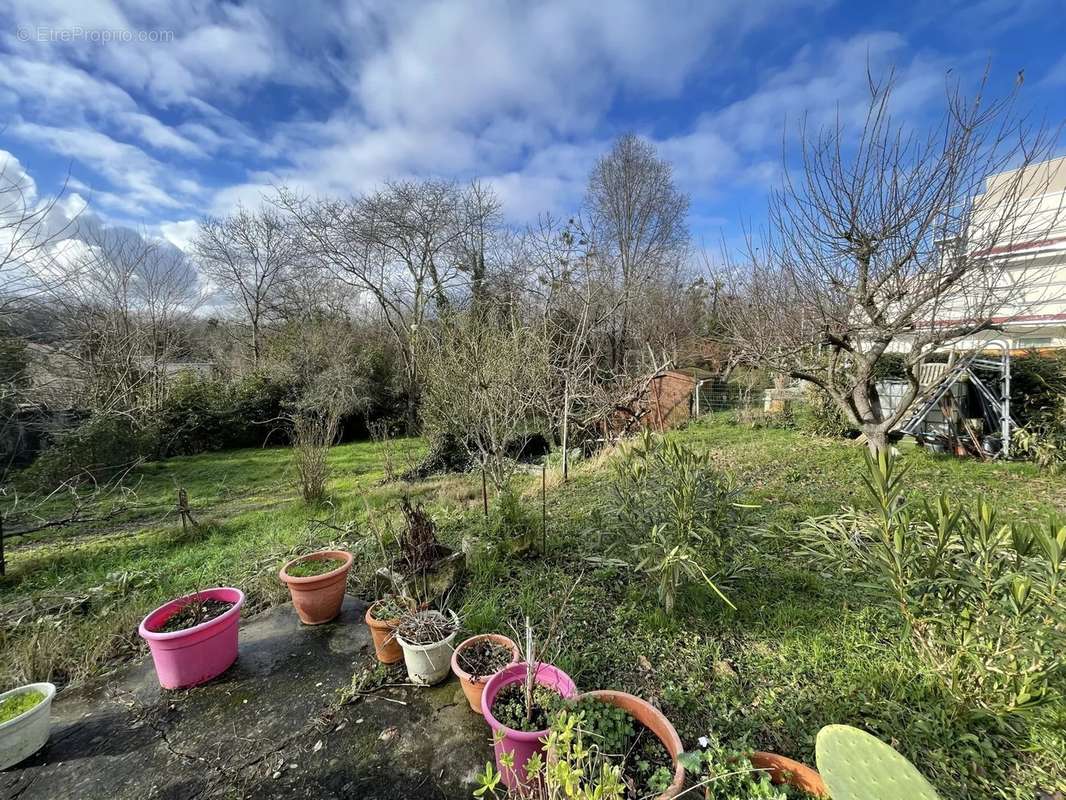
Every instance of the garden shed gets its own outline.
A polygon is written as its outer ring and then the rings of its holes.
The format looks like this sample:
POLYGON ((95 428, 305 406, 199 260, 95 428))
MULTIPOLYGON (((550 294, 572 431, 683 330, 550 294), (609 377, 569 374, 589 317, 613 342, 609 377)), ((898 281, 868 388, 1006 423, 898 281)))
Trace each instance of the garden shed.
POLYGON ((664 369, 644 379, 631 392, 627 401, 619 403, 611 418, 609 435, 617 436, 628 434, 641 427, 661 431, 683 425, 692 418, 699 386, 712 379, 714 374, 698 368, 664 369))

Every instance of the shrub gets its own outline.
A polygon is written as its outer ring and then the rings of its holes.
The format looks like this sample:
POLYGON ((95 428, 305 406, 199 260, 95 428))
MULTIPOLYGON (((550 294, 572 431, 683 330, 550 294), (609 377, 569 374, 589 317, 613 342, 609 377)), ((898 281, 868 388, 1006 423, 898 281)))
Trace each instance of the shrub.
POLYGON ((1052 408, 1030 416, 1029 424, 1015 430, 1012 440, 1018 454, 1033 460, 1042 468, 1060 472, 1066 465, 1066 394, 1057 398, 1052 408))
POLYGON ((319 413, 305 412, 297 414, 293 420, 293 456, 298 477, 298 487, 305 502, 311 503, 323 499, 326 493, 326 485, 330 472, 328 457, 330 449, 335 442, 338 430, 338 419, 336 415, 327 411, 319 413))
POLYGON ((799 427, 809 433, 820 436, 833 437, 845 437, 852 429, 836 401, 823 389, 812 384, 807 387, 804 412, 799 417, 800 423, 799 427))
POLYGON ((1027 427, 1042 420, 1045 415, 1062 405, 1066 390, 1066 352, 1058 351, 1049 355, 1032 352, 1013 358, 1011 364, 1011 414, 1020 425, 1027 427))
POLYGON ((631 541, 629 546, 636 559, 635 569, 656 580, 659 599, 668 613, 673 610, 679 588, 687 582, 703 582, 716 592, 723 601, 732 606, 717 584, 736 572, 734 532, 740 507, 735 501, 738 493, 732 482, 713 468, 709 456, 645 431, 637 444, 627 449, 623 458, 615 464, 610 500, 620 534, 631 541))
POLYGON ((541 534, 541 519, 539 514, 534 512, 532 505, 523 501, 521 494, 509 483, 495 497, 487 517, 483 516, 479 508, 475 519, 468 520, 464 526, 464 532, 477 538, 497 552, 507 555, 524 553, 534 548, 541 534))
POLYGON ((183 375, 173 385, 159 414, 160 442, 160 456, 190 455, 208 451, 261 445, 273 429, 270 424, 281 416, 284 401, 291 392, 291 387, 261 374, 253 374, 234 382, 202 379, 193 375, 183 375))
POLYGON ((874 589, 886 606, 900 614, 916 653, 957 702, 1000 715, 1024 711, 1053 699, 1055 682, 1064 675, 1061 653, 1066 622, 1059 585, 1066 571, 1066 524, 1053 518, 1046 527, 1024 527, 1001 523, 993 506, 979 498, 969 510, 943 496, 938 503, 914 508, 904 500, 903 481, 906 472, 890 454, 884 452, 876 460, 868 454, 866 485, 875 502, 875 513, 865 518, 849 511, 840 522, 831 517, 810 520, 800 528, 800 546, 842 574, 857 573, 874 589))
POLYGON ((90 417, 72 429, 59 433, 51 445, 19 477, 19 482, 27 487, 51 489, 65 482, 106 479, 131 466, 140 459, 153 455, 158 447, 158 429, 152 426, 144 426, 129 415, 99 414, 90 417))

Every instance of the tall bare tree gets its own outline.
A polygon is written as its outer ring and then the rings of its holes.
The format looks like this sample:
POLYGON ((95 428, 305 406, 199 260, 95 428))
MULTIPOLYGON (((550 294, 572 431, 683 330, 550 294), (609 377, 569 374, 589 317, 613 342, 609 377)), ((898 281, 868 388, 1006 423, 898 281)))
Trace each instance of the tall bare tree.
POLYGON ((201 301, 196 274, 185 255, 171 246, 128 229, 91 226, 80 233, 81 255, 67 260, 65 268, 69 273, 50 301, 63 310, 64 340, 62 354, 56 363, 69 365, 68 384, 74 387, 78 406, 102 413, 138 413, 156 410, 165 398, 168 382, 168 364, 179 356, 182 344, 182 331, 201 301))
POLYGON ((301 250, 295 229, 280 213, 268 207, 252 212, 240 206, 234 214, 221 218, 207 217, 201 221, 194 244, 194 249, 202 271, 220 291, 239 307, 249 328, 249 348, 253 368, 258 368, 262 357, 264 330, 289 274, 298 266, 301 250))
POLYGON ((1047 282, 1047 269, 1035 258, 1019 266, 1009 255, 1045 238, 1061 219, 1061 201, 1050 206, 1043 200, 1052 174, 1040 163, 1053 153, 1058 133, 1015 114, 1013 94, 998 100, 987 95, 984 79, 974 96, 968 97, 957 82, 948 85, 944 112, 937 123, 919 131, 892 115, 892 76, 882 82, 870 81, 868 107, 858 135, 841 124, 816 131, 802 130, 802 170, 797 174, 786 168, 785 185, 771 196, 768 236, 749 247, 748 266, 730 276, 738 296, 730 304, 730 338, 750 359, 823 388, 876 451, 885 448, 888 434, 922 393, 919 367, 935 351, 998 328, 1005 317, 1025 315, 1027 306, 1044 301, 1039 288, 1047 282), (875 384, 876 366, 893 351, 902 355, 908 389, 898 407, 890 414, 879 404, 875 384))
POLYGON ((0 162, 0 321, 15 308, 16 304, 38 296, 55 286, 61 276, 52 269, 51 247, 74 232, 76 228, 76 216, 69 219, 57 219, 57 205, 65 189, 65 184, 56 195, 46 198, 38 198, 36 186, 11 158, 3 158, 0 162))
POLYGON ((633 134, 626 134, 618 139, 610 151, 596 163, 589 178, 585 202, 589 226, 588 236, 594 242, 597 256, 613 270, 613 289, 621 297, 611 336, 613 367, 624 370, 635 304, 643 287, 656 274, 673 267, 682 259, 688 244, 687 214, 690 199, 674 185, 671 163, 659 158, 652 144, 633 134))
POLYGON ((391 182, 379 191, 351 200, 312 200, 285 189, 279 191, 276 204, 295 220, 315 257, 371 299, 395 340, 403 360, 406 379, 408 425, 416 428, 421 380, 418 339, 428 320, 452 307, 455 293, 469 290, 468 274, 479 284, 483 278, 485 242, 499 206, 482 186, 475 183, 467 196, 454 183, 430 180, 418 182, 391 182))

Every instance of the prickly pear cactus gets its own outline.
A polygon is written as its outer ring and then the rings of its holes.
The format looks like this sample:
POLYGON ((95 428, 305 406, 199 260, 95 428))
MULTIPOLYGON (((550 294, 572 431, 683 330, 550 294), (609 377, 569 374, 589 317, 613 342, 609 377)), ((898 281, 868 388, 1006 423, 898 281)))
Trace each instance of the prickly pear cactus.
POLYGON ((907 759, 891 747, 870 734, 856 728, 844 725, 828 725, 820 730, 816 739, 817 766, 833 800, 938 800, 938 795, 929 783, 907 759))

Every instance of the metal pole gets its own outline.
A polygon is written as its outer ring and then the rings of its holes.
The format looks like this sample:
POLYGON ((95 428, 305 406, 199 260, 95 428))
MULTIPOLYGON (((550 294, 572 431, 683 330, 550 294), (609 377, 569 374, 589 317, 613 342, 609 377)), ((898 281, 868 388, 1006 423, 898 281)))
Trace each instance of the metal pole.
POLYGON ((1001 415, 1002 415, 1001 423, 1003 443, 1002 448, 1004 458, 1009 458, 1010 454, 1011 424, 1010 396, 1011 392, 1011 371, 1009 346, 1004 340, 1003 345, 1003 391, 1001 415))
POLYGON ((547 553, 546 542, 546 476, 547 462, 546 460, 542 467, 542 551, 542 555, 547 553))

